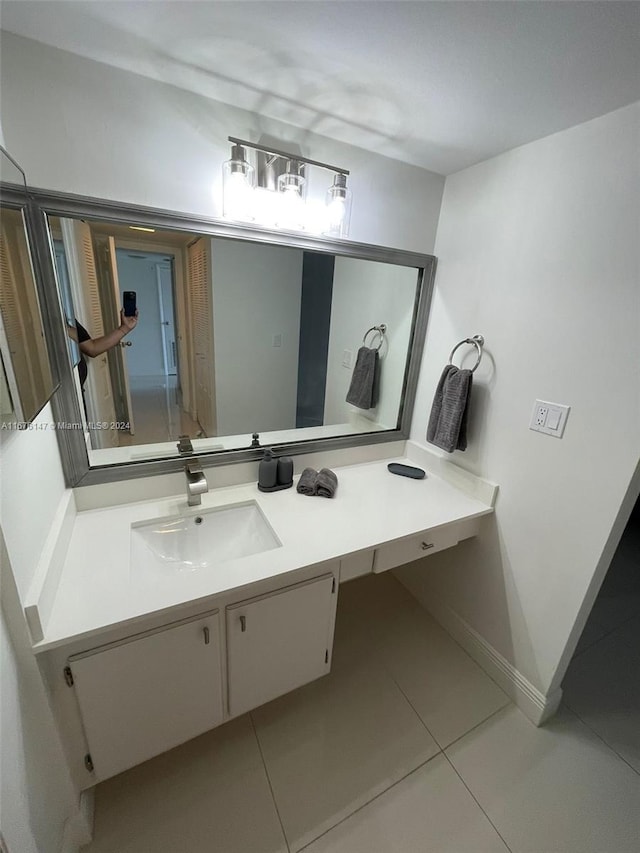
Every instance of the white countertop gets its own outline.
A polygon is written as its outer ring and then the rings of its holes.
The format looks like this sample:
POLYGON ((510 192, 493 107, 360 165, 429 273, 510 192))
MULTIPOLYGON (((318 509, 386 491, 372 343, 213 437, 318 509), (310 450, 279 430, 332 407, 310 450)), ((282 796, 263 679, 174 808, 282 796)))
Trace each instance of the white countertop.
POLYGON ((261 493, 254 483, 215 489, 202 496, 201 510, 255 500, 281 542, 281 547, 226 562, 214 568, 199 569, 188 573, 161 573, 152 578, 130 565, 130 536, 132 523, 194 511, 184 495, 77 513, 60 580, 42 641, 35 645, 35 651, 43 651, 131 619, 235 589, 282 574, 406 537, 424 530, 491 513, 492 507, 470 496, 429 471, 423 481, 392 475, 386 470, 389 460, 413 464, 407 459, 385 460, 336 468, 339 485, 334 499, 299 495, 294 487, 280 492, 261 493))

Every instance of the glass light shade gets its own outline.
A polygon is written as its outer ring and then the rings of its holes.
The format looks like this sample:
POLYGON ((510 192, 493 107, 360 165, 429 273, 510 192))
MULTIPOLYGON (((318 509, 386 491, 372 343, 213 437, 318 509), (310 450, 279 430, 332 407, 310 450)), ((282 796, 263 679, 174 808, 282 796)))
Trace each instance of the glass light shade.
POLYGON ((329 236, 346 237, 349 231, 352 199, 352 194, 346 185, 346 175, 339 174, 334 178, 334 182, 327 192, 326 202, 327 220, 325 234, 329 236))
POLYGON ((279 176, 278 183, 279 209, 277 223, 278 227, 293 230, 303 230, 305 214, 305 205, 303 197, 303 192, 305 180, 301 175, 297 174, 297 164, 289 163, 287 172, 279 176))
POLYGON ((250 221, 254 220, 253 199, 253 192, 255 180, 255 170, 245 159, 244 150, 240 145, 234 145, 232 149, 232 158, 223 163, 223 217, 240 221, 250 221))

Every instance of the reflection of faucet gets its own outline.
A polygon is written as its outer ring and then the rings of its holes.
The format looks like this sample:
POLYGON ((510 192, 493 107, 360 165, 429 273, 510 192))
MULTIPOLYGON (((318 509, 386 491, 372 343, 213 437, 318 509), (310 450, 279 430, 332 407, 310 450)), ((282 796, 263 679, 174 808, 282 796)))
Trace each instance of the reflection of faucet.
POLYGON ((201 494, 208 492, 208 484, 200 463, 199 459, 194 458, 187 461, 185 470, 187 482, 187 491, 188 505, 192 506, 201 505, 201 494))
POLYGON ((179 438, 179 442, 177 446, 179 455, 186 455, 193 454, 193 447, 190 439, 188 435, 181 435, 179 438))

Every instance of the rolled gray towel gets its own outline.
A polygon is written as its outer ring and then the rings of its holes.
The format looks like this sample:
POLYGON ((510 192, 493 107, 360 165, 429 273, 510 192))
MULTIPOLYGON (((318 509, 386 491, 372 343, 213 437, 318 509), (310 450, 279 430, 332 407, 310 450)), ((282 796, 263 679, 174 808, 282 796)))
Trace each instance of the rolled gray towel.
POLYGON ((303 471, 300 477, 296 488, 298 493, 310 496, 315 495, 315 485, 318 472, 314 468, 306 467, 303 471))
POLYGON ((315 495, 331 498, 335 495, 338 483, 337 475, 331 470, 324 468, 319 471, 315 480, 315 495))

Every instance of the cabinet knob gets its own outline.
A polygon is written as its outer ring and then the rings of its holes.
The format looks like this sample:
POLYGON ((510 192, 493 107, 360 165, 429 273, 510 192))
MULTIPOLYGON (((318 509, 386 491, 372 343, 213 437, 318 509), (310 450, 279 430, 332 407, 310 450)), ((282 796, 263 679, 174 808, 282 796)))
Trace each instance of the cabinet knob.
POLYGON ((241 632, 245 632, 246 630, 246 617, 243 615, 241 615, 240 618, 241 632))
POLYGON ((434 547, 434 543, 429 543, 422 541, 421 546, 422 550, 426 550, 430 549, 434 547))
POLYGON ((210 634, 209 627, 205 626, 203 629, 204 639, 204 643, 209 645, 210 641, 210 634))

